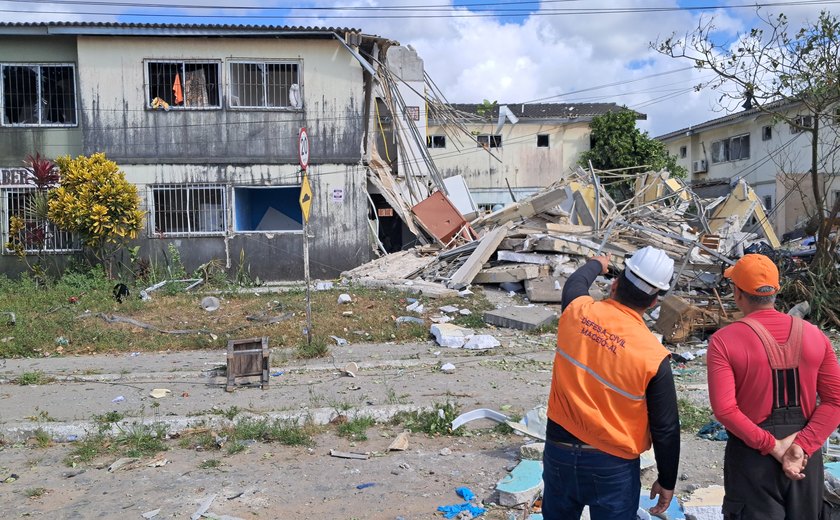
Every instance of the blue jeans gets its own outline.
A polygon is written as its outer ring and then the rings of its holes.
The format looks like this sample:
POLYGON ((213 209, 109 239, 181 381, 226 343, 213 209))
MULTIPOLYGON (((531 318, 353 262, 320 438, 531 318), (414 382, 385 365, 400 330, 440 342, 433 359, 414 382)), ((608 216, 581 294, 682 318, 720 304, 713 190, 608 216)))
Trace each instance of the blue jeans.
POLYGON ((544 485, 542 511, 544 520, 579 520, 584 506, 588 504, 591 520, 636 520, 641 488, 639 459, 628 460, 595 450, 564 446, 546 441, 543 461, 544 465, 543 479, 544 485))

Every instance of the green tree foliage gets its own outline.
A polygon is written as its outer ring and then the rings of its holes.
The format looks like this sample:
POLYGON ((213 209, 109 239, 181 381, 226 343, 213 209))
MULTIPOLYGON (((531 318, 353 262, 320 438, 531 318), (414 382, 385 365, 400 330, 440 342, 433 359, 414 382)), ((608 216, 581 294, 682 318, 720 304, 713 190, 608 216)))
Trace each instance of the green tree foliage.
POLYGON ((676 157, 668 153, 662 142, 653 139, 636 127, 636 113, 629 110, 624 110, 593 117, 591 124, 590 149, 581 155, 579 163, 586 168, 590 160, 594 169, 609 170, 644 166, 648 169, 655 170, 668 169, 673 176, 685 177, 687 171, 676 164, 676 157))
POLYGON ((103 262, 108 259, 130 240, 135 239, 143 224, 144 214, 139 208, 140 200, 136 186, 128 182, 116 163, 107 159, 104 153, 96 153, 89 156, 80 156, 74 159, 67 156, 56 158, 60 173, 60 185, 49 193, 49 219, 61 228, 78 234, 88 248, 103 262))

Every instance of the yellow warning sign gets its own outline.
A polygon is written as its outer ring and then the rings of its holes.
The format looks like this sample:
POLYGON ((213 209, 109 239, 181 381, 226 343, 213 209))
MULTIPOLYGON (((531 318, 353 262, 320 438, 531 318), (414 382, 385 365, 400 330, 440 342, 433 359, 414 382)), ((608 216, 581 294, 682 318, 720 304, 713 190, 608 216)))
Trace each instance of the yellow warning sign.
POLYGON ((301 185, 300 198, 299 200, 304 220, 308 223, 311 205, 312 203, 312 190, 307 175, 304 175, 301 185))

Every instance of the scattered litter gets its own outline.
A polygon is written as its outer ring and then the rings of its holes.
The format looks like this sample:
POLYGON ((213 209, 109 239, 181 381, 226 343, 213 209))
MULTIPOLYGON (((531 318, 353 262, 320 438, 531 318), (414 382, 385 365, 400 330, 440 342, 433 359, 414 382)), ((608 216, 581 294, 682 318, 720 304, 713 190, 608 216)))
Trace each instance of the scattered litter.
POLYGON ((422 304, 418 301, 414 301, 414 302, 407 306, 405 308, 406 311, 422 313, 422 304), (419 311, 416 309, 420 309, 419 311))
POLYGON ((68 435, 66 438, 66 442, 74 442, 78 440, 78 436, 76 435, 68 435))
POLYGON ((465 289, 458 292, 458 296, 465 298, 470 296, 474 294, 472 291, 468 289, 465 289))
POLYGON ((123 402, 125 401, 125 397, 121 395, 119 396, 118 396, 113 399, 112 398, 112 403, 118 403, 123 402))
POLYGON ((118 459, 108 467, 108 472, 112 472, 116 471, 133 463, 139 460, 138 458, 123 457, 118 459))
POLYGON ((71 470, 63 472, 62 472, 61 476, 64 478, 72 478, 81 474, 85 472, 85 469, 79 468, 78 468, 71 470))
POLYGON ((503 506, 513 506, 524 503, 530 504, 542 492, 543 488, 542 471, 543 473, 542 461, 528 460, 522 460, 512 471, 497 483, 496 488, 499 494, 499 504, 503 506))
POLYGON ((706 439, 718 441, 724 441, 728 440, 728 435, 724 426, 719 422, 715 420, 711 420, 698 430, 697 436, 706 439))
POLYGON ((473 314, 471 313, 473 312, 468 309, 464 308, 459 310, 459 314, 466 316, 473 314))
POLYGON ((344 346, 348 344, 348 340, 345 339, 337 336, 331 335, 330 337, 336 342, 337 346, 344 346))
POLYGON ((459 348, 465 344, 469 336, 474 334, 474 330, 447 323, 445 324, 435 324, 431 326, 430 331, 439 345, 444 347, 459 348))
POLYGON ((487 419, 492 420, 498 423, 506 423, 509 419, 507 416, 499 412, 486 408, 482 408, 463 413, 456 418, 451 422, 451 427, 453 431, 465 424, 472 421, 482 419, 487 419))
POLYGON ((8 316, 8 318, 7 325, 12 326, 16 324, 16 315, 14 312, 8 311, 2 311, 4 312, 0 312, 0 314, 3 314, 8 316))
POLYGON ((330 456, 340 458, 365 460, 369 459, 370 455, 369 453, 348 452, 331 449, 329 453, 330 456))
POLYGON ((151 391, 149 395, 151 397, 155 399, 159 399, 167 396, 171 394, 171 390, 167 389, 160 388, 156 388, 151 391))
POLYGON ((425 321, 421 318, 410 316, 401 316, 395 319, 397 324, 406 323, 416 324, 421 325, 425 325, 425 321))
POLYGON ((206 311, 210 312, 218 310, 220 307, 220 302, 218 298, 211 296, 207 296, 202 299, 200 304, 202 308, 206 311))
POLYGON ((450 363, 444 363, 440 368, 440 369, 443 373, 450 374, 454 373, 456 368, 454 364, 450 363))
POLYGON ((359 368, 356 362, 350 362, 345 365, 344 370, 344 374, 350 377, 356 377, 356 373, 358 372, 359 368))
POLYGON ((134 352, 130 353, 129 357, 138 357, 140 354, 140 352, 134 352))
POLYGON ((316 283, 315 288, 316 291, 320 291, 329 290, 333 289, 334 285, 332 281, 322 281, 316 283))
POLYGON ((788 312, 789 315, 801 318, 807 317, 810 313, 810 303, 807 301, 802 301, 791 308, 788 312))
POLYGON ((63 346, 68 346, 70 342, 68 339, 62 336, 58 336, 55 340, 56 345, 63 346))
POLYGON ((353 316, 353 311, 343 311, 342 314, 342 316, 349 317, 349 316, 353 316))
POLYGON ((439 307, 439 310, 445 313, 451 313, 458 312, 460 308, 450 305, 446 305, 448 306, 439 307))
POLYGON ((146 512, 141 515, 144 519, 148 520, 153 518, 157 516, 160 512, 162 508, 160 508, 146 512))
POLYGON ((339 304, 344 304, 352 302, 352 299, 349 294, 343 293, 339 295, 338 300, 337 300, 339 304))
POLYGON ((368 482, 370 483, 365 483, 357 485, 356 488, 357 489, 359 490, 375 486, 376 484, 372 482, 368 482))
POLYGON ((544 441, 546 440, 547 416, 547 407, 540 405, 527 412, 520 422, 507 421, 508 425, 515 430, 525 435, 544 441))
POLYGON ((471 515, 469 518, 475 518, 484 514, 487 510, 471 503, 476 497, 472 491, 465 487, 458 487, 456 492, 460 497, 468 501, 463 503, 443 506, 438 506, 437 511, 442 512, 445 518, 449 519, 457 517, 460 518, 462 513, 467 513, 471 515))
POLYGON ((159 454, 145 464, 148 467, 160 467, 165 466, 169 461, 161 454, 159 454))
POLYGON ((218 494, 214 494, 209 496, 203 501, 199 507, 191 516, 191 520, 199 520, 209 508, 212 503, 218 494))
POLYGON ((10 483, 14 482, 19 479, 19 475, 13 473, 11 474, 1 482, 5 483, 10 483))
POLYGON ((450 456, 452 453, 451 449, 446 447, 440 450, 439 453, 442 456, 450 456))
POLYGON ((388 447, 386 451, 404 451, 408 449, 409 441, 409 432, 405 431, 397 435, 397 437, 391 443, 388 447))
POLYGON ((276 371, 278 372, 271 373, 271 377, 278 377, 284 374, 284 371, 276 371))

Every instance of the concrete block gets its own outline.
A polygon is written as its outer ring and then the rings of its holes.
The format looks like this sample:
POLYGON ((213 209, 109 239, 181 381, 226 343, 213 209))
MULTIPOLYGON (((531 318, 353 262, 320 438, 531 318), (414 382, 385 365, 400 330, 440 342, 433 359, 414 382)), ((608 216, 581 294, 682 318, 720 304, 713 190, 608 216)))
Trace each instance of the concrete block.
POLYGON ((563 285, 566 279, 549 276, 543 276, 531 279, 525 281, 525 288, 528 299, 532 302, 547 303, 557 303, 561 302, 562 290, 563 285))
POLYGON ((474 335, 470 337, 464 345, 464 349, 475 350, 488 350, 500 346, 501 343, 493 336, 484 334, 486 335, 474 335))
POLYGON ((510 264, 497 266, 481 270, 473 279, 473 283, 490 283, 517 282, 528 279, 537 277, 539 274, 539 266, 532 264, 510 264))
POLYGON ((542 474, 543 470, 542 461, 527 460, 523 460, 505 477, 498 482, 496 488, 499 493, 499 504, 503 506, 513 506, 524 503, 531 503, 542 492, 543 488, 542 474))
POLYGON ((448 323, 436 324, 431 326, 430 331, 440 346, 456 348, 463 347, 469 336, 474 334, 473 330, 461 327, 448 323))
POLYGON ((532 443, 526 444, 520 447, 520 455, 523 460, 533 460, 542 461, 545 447, 545 443, 541 442, 532 443))
POLYGON ((502 327, 524 330, 532 330, 550 324, 557 319, 556 313, 549 309, 542 307, 531 306, 527 307, 506 307, 499 309, 484 312, 484 320, 486 323, 502 327))

